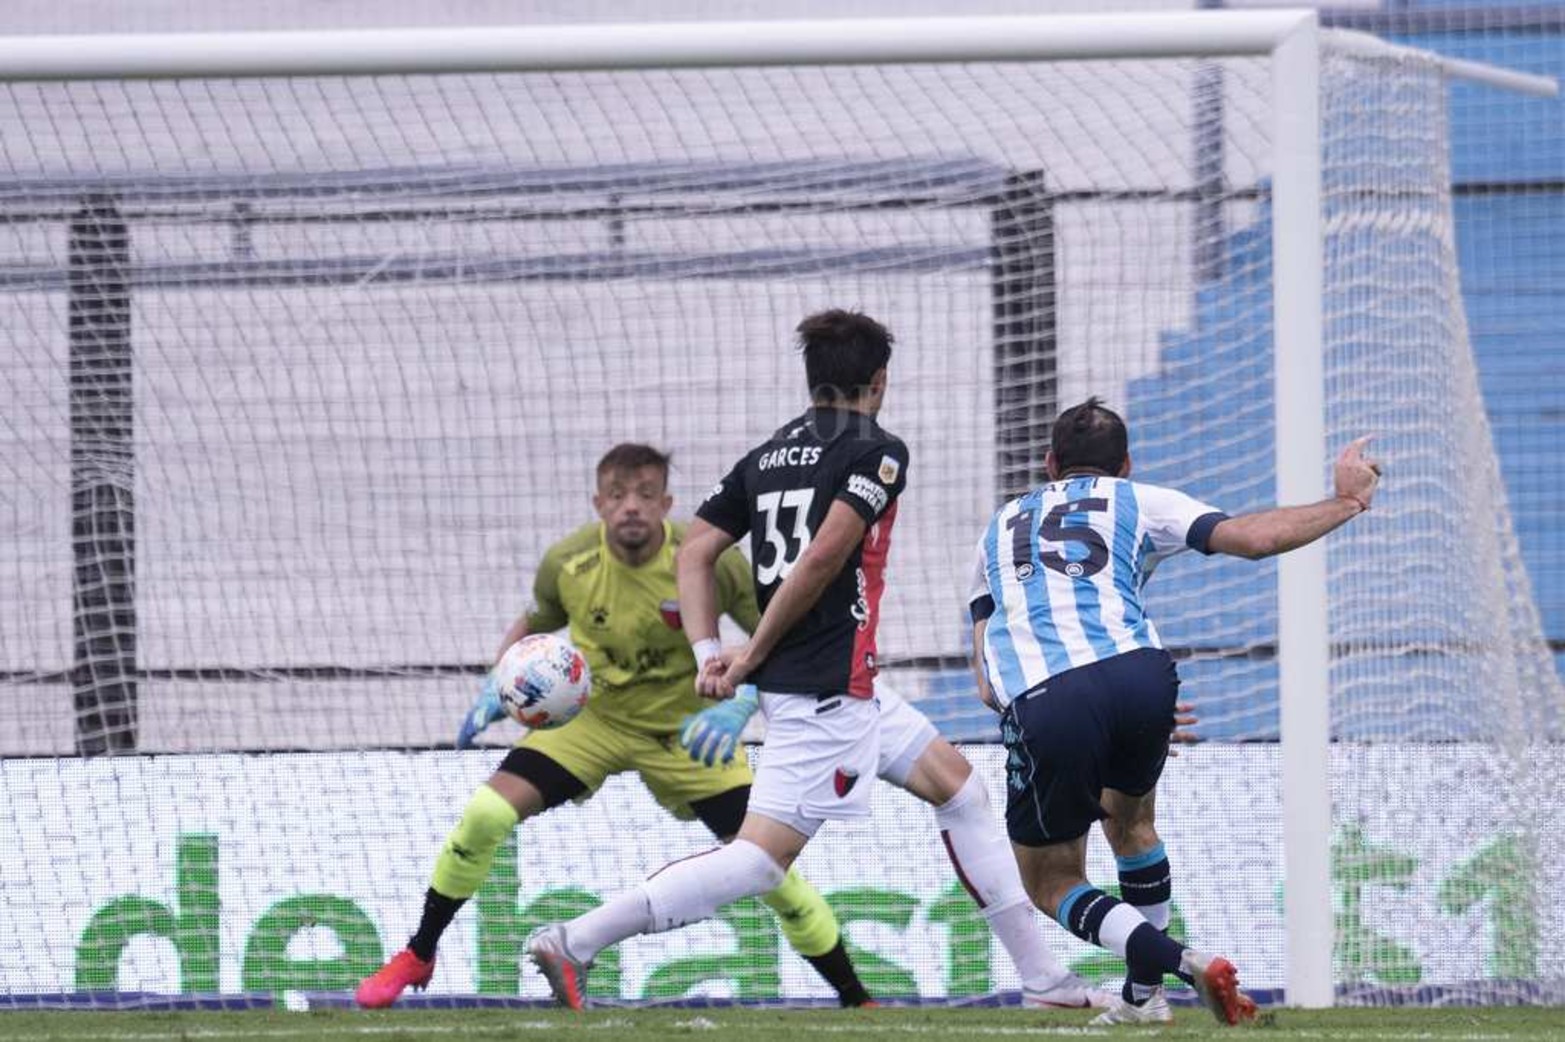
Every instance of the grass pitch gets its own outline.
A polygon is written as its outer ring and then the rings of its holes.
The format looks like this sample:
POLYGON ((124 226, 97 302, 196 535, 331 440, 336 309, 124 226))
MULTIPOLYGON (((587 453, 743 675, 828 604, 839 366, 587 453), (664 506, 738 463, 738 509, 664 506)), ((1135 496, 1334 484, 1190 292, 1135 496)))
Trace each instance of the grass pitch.
POLYGON ((878 1042, 899 1038, 965 1042, 969 1040, 1116 1038, 1203 1039, 1256 1037, 1271 1042, 1400 1042, 1565 1040, 1565 1008, 1498 1008, 1282 1010, 1264 1011, 1261 1024, 1235 1030, 1218 1026, 1203 1010, 1177 1009, 1172 1027, 1089 1029, 1087 1013, 1025 1011, 1014 1009, 883 1009, 868 1011, 789 1011, 718 1008, 703 1010, 611 1010, 581 1014, 544 1010, 389 1011, 374 1013, 338 1010, 303 1013, 265 1011, 165 1013, 87 1012, 0 1013, 0 1037, 10 1042, 151 1042, 168 1039, 214 1042, 288 1042, 295 1039, 382 1042, 467 1042, 471 1040, 594 1042, 628 1039, 644 1042, 719 1040, 738 1042, 878 1042))

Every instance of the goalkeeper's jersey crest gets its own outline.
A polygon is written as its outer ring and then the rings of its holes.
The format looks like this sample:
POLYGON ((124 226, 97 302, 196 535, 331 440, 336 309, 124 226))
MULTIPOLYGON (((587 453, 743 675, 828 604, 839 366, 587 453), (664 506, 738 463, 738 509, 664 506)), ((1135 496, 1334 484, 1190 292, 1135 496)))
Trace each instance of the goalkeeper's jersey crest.
MULTIPOLYGON (((530 631, 553 631, 568 626, 570 640, 587 656, 593 679, 592 710, 614 723, 643 733, 670 734, 677 732, 685 715, 707 706, 694 692, 695 661, 679 615, 673 558, 685 526, 665 521, 663 545, 650 561, 634 567, 621 562, 608 548, 602 523, 587 524, 551 547, 545 555, 534 584, 535 606, 527 618, 530 631)), ((733 551, 719 565, 719 608, 749 630, 759 617, 746 563, 733 551)))

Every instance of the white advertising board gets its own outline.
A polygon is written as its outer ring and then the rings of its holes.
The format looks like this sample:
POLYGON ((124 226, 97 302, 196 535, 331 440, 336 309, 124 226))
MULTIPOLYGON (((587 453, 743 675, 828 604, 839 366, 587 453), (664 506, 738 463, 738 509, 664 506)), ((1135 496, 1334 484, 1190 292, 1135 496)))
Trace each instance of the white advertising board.
MULTIPOLYGON (((6 910, 0 914, 0 995, 106 990, 169 992, 342 990, 402 944, 416 923, 435 854, 469 792, 493 769, 493 752, 239 755, 0 761, 6 843, 0 855, 6 910)), ((1551 975, 1561 957, 1537 910, 1565 903, 1559 874, 1540 871, 1531 844, 1517 841, 1504 783, 1488 751, 1474 747, 1389 745, 1334 748, 1333 779, 1339 791, 1379 789, 1378 804, 1355 792, 1353 805, 1375 809, 1337 829, 1338 983, 1441 984, 1551 975)), ((1016 988, 1015 973, 956 884, 927 807, 881 784, 874 819, 854 827, 827 826, 799 867, 834 902, 870 985, 937 998, 1016 988)), ((632 778, 620 777, 588 803, 559 808, 521 826, 480 895, 464 909, 443 942, 433 993, 545 995, 542 982, 518 954, 516 941, 539 920, 609 894, 711 841, 698 825, 674 822, 632 778)), ((1270 745, 1197 747, 1170 763, 1158 804, 1175 877, 1176 922, 1197 946, 1230 955, 1250 987, 1281 987, 1285 981, 1277 748, 1270 745)), ((727 920, 629 942, 598 971, 597 986, 628 1000, 698 993, 756 998, 825 996, 825 985, 785 946, 765 909, 740 910, 727 920)), ((1100 954, 1040 916, 1040 926, 1060 959, 1092 970, 1100 954)), ((1002 749, 969 747, 999 809, 1003 794, 1002 749)), ((1114 883, 1113 858, 1095 837, 1089 867, 1095 883, 1114 883)))

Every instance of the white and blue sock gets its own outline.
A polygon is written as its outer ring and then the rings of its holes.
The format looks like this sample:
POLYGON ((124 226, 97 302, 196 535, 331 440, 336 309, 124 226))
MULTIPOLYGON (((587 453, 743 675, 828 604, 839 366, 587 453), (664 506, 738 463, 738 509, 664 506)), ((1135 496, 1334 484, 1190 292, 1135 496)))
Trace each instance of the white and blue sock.
POLYGON ((1086 883, 1082 883, 1071 890, 1059 904, 1056 917, 1060 924, 1077 937, 1104 948, 1124 958, 1130 971, 1124 996, 1130 1001, 1144 1000, 1164 975, 1178 972, 1184 947, 1148 922, 1134 907, 1086 883))

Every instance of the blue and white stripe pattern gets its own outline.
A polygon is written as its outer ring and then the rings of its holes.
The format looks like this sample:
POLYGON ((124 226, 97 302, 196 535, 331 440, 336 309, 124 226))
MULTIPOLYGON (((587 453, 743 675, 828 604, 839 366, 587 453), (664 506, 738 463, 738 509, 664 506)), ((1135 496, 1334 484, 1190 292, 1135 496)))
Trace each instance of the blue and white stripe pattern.
POLYGON ((1190 546, 1204 552, 1212 528, 1227 515, 1175 490, 1107 477, 1076 477, 1052 482, 1004 505, 990 522, 979 545, 979 563, 970 597, 976 618, 988 617, 983 652, 991 687, 1002 706, 1056 674, 1136 649, 1162 647, 1155 627, 1144 611, 1140 591, 1158 562, 1190 546))

